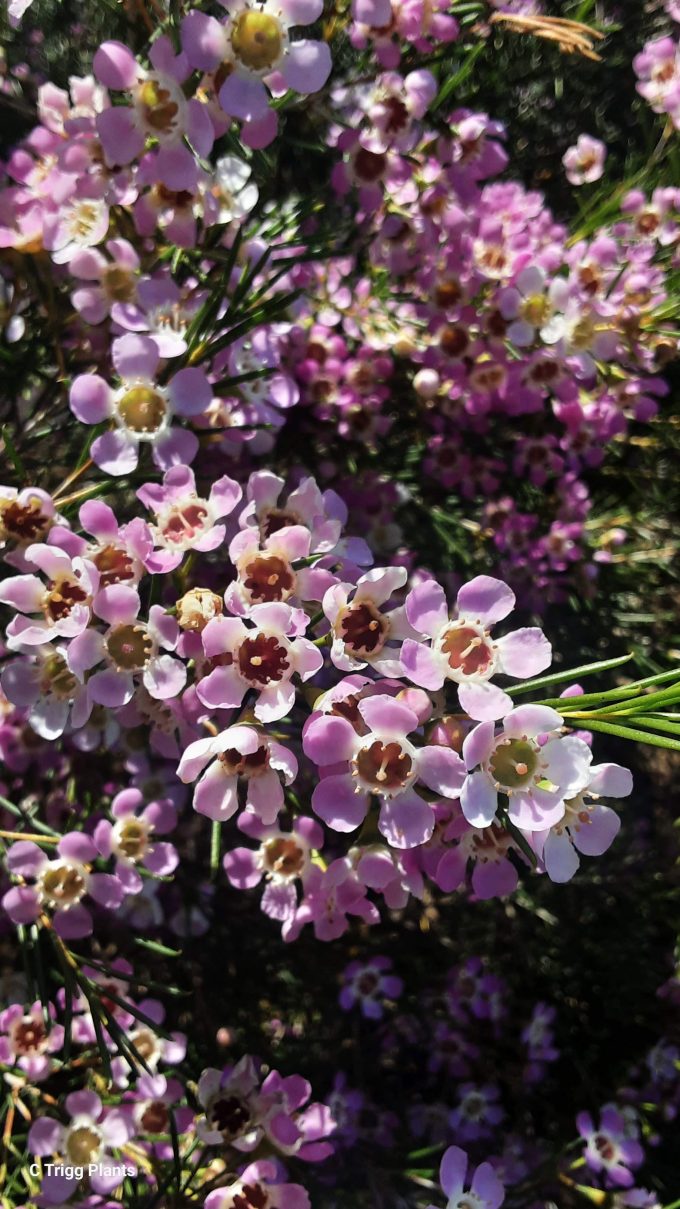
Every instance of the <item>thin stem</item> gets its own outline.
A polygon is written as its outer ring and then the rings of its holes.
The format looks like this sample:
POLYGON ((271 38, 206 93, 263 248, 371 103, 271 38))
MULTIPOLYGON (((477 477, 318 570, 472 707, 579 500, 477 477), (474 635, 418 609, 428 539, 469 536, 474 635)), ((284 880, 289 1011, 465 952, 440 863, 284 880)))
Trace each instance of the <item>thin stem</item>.
POLYGON ((36 833, 8 831, 0 829, 0 838, 16 841, 24 840, 47 844, 56 844, 60 841, 58 836, 47 836, 36 833))

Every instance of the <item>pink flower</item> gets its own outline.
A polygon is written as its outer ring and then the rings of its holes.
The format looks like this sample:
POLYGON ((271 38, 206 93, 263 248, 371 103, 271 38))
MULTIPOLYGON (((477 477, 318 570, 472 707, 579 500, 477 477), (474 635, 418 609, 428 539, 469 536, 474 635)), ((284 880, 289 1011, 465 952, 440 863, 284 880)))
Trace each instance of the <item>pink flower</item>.
POLYGON ((55 525, 50 534, 50 543, 62 549, 73 558, 78 556, 93 564, 99 575, 99 589, 123 583, 131 587, 136 586, 144 575, 145 561, 151 552, 153 545, 149 528, 141 518, 137 517, 120 526, 113 510, 101 500, 91 499, 81 506, 78 515, 80 526, 92 538, 88 541, 71 530, 55 525))
POLYGON ((606 146, 601 141, 586 134, 581 134, 578 138, 576 144, 568 148, 563 157, 562 162, 566 170, 567 179, 576 186, 597 181, 601 178, 604 172, 604 165, 607 154, 606 146))
POLYGON ((22 570, 28 569, 20 564, 22 551, 28 546, 46 538, 52 526, 59 520, 51 496, 40 488, 28 487, 20 490, 0 484, 0 548, 6 561, 22 570))
POLYGON ((236 725, 218 735, 195 741, 183 752, 177 771, 178 778, 187 783, 200 776, 194 795, 193 804, 197 811, 217 821, 226 821, 237 811, 239 804, 238 790, 239 780, 246 782, 246 808, 266 825, 273 824, 284 803, 283 784, 292 784, 297 773, 297 762, 293 754, 280 743, 251 726, 236 725))
POLYGON ((342 538, 342 530, 348 519, 348 510, 342 499, 332 490, 321 492, 315 480, 309 476, 282 500, 281 495, 286 481, 268 470, 254 472, 249 479, 246 493, 248 501, 239 518, 239 525, 259 527, 262 542, 274 533, 287 526, 304 525, 311 531, 310 547, 315 553, 341 555, 360 566, 372 564, 373 557, 366 541, 358 538, 342 538))
POLYGON ((143 335, 129 334, 114 341, 112 347, 113 362, 122 384, 115 390, 97 374, 78 375, 72 384, 69 399, 72 413, 85 424, 99 424, 108 419, 114 423, 112 429, 95 439, 91 447, 92 458, 102 470, 115 476, 127 475, 137 467, 141 445, 150 443, 154 462, 163 470, 181 462, 190 463, 198 450, 197 437, 189 431, 171 427, 173 416, 194 417, 205 411, 212 399, 212 391, 206 375, 199 368, 187 367, 177 372, 164 387, 155 382, 160 355, 154 341, 143 335))
POLYGON ((162 702, 180 693, 186 681, 186 670, 183 664, 169 653, 175 650, 179 637, 179 629, 175 620, 160 605, 151 606, 147 622, 139 621, 140 597, 136 590, 121 584, 115 584, 99 592, 95 605, 95 613, 110 627, 104 632, 91 628, 79 635, 78 641, 70 644, 67 655, 69 669, 81 678, 102 662, 107 666, 88 677, 87 684, 91 699, 99 704, 117 708, 131 701, 140 680, 151 697, 162 702))
MULTIPOLYGON (((269 119, 269 99, 265 85, 278 97, 290 89, 303 95, 317 92, 324 86, 331 70, 330 50, 326 43, 306 39, 293 41, 289 35, 289 27, 312 24, 322 15, 322 0, 266 0, 256 6, 248 0, 235 0, 224 23, 193 9, 183 20, 181 29, 183 51, 192 67, 213 74, 222 65, 228 68, 218 93, 220 106, 230 116, 256 127, 265 123, 269 143, 276 133, 276 124, 269 119)), ((258 147, 267 144, 258 140, 258 147)))
POLYGON ((347 858, 339 858, 322 870, 317 864, 311 868, 306 881, 304 898, 292 919, 284 925, 283 934, 284 940, 291 941, 296 939, 307 922, 313 925, 316 938, 325 941, 337 939, 347 931, 349 915, 359 916, 366 924, 376 924, 380 918, 377 909, 366 897, 366 889, 353 870, 351 863, 347 858))
POLYGON ((305 525, 297 524, 278 529, 262 540, 257 529, 248 526, 240 530, 230 544, 229 555, 236 568, 238 579, 225 591, 225 602, 232 613, 245 617, 252 605, 262 603, 320 601, 331 585, 336 582, 336 576, 321 565, 294 568, 294 564, 309 559, 312 533, 305 525))
MULTIPOLYGON (((447 1209, 462 1209, 468 1205, 477 1209, 498 1209, 503 1202, 505 1193, 502 1184, 490 1163, 486 1162, 480 1165, 472 1172, 468 1182, 467 1174, 469 1161, 466 1153, 458 1147, 452 1146, 447 1149, 443 1156, 440 1167, 440 1181, 444 1193, 448 1198, 447 1209)), ((428 1209, 436 1209, 433 1205, 428 1209)))
MULTIPOLYGON (((169 1079, 163 1074, 150 1074, 141 1073, 137 1079, 135 1089, 126 1093, 122 1102, 122 1111, 129 1115, 137 1132, 145 1134, 167 1134, 171 1132, 171 1113, 174 1118, 177 1130, 180 1135, 188 1131, 193 1124, 194 1114, 190 1108, 179 1103, 184 1097, 185 1091, 178 1079, 169 1079)), ((163 1142, 152 1142, 150 1146, 151 1152, 161 1160, 166 1157, 167 1152, 163 1142)))
POLYGON ((246 1056, 234 1067, 228 1067, 221 1071, 210 1067, 202 1072, 198 1085, 198 1099, 205 1113, 196 1121, 196 1131, 201 1141, 210 1145, 228 1145, 246 1153, 255 1149, 265 1138, 280 1152, 308 1161, 317 1161, 332 1153, 332 1145, 320 1140, 334 1129, 334 1123, 325 1105, 313 1104, 303 1111, 299 1111, 309 1098, 312 1087, 298 1075, 283 1077, 276 1071, 272 1071, 263 1079, 252 1057, 246 1056))
POLYGON ((574 735, 561 736, 553 734, 562 726, 562 717, 547 706, 525 705, 516 708, 504 718, 501 732, 497 734, 492 721, 481 723, 465 738, 462 757, 469 772, 460 794, 463 815, 475 827, 486 827, 494 821, 498 807, 498 793, 508 797, 508 816, 515 825, 528 832, 543 831, 559 822, 565 815, 565 800, 581 792, 588 784, 592 754, 587 744, 574 735))
POLYGON ((307 817, 298 818, 290 831, 283 831, 276 825, 265 826, 256 816, 247 814, 239 818, 238 825, 250 838, 260 842, 257 849, 234 848, 224 856, 223 865, 230 884, 241 890, 254 888, 264 877, 266 884, 261 901, 261 909, 268 917, 281 921, 284 927, 293 917, 298 904, 297 881, 302 884, 303 892, 312 863, 312 851, 323 846, 323 832, 318 823, 307 817))
POLYGON ((325 770, 312 796, 312 808, 330 827, 343 832, 353 831, 364 821, 373 794, 380 799, 379 829, 394 848, 410 848, 426 842, 434 831, 435 817, 431 804, 416 792, 415 783, 420 780, 438 795, 455 798, 459 795, 464 777, 463 763, 457 753, 437 745, 416 747, 406 736, 419 728, 419 719, 412 709, 391 697, 378 694, 358 701, 364 733, 360 735, 346 718, 329 714, 313 716, 305 730, 303 745, 306 755, 325 770))
POLYGON ((458 815, 446 829, 443 836, 446 846, 432 874, 432 878, 440 889, 448 893, 458 888, 464 880, 468 866, 472 865, 471 883, 474 896, 481 900, 505 896, 513 892, 518 886, 518 870, 509 858, 509 853, 518 851, 514 840, 507 830, 498 823, 479 828, 471 827, 462 815, 458 815))
POLYGON ((18 841, 10 847, 7 857, 7 870, 20 882, 3 896, 2 905, 14 923, 23 924, 35 922, 45 908, 52 913, 55 930, 62 938, 75 939, 90 935, 92 931, 92 916, 82 901, 87 895, 106 908, 115 909, 120 906, 124 893, 122 883, 112 874, 92 872, 91 865, 99 855, 96 846, 90 837, 81 832, 73 831, 62 837, 57 846, 57 856, 50 859, 33 841, 18 841))
POLYGON ((36 654, 5 663, 0 674, 0 682, 4 693, 13 704, 28 711, 28 723, 44 739, 53 740, 63 734, 68 725, 75 731, 86 724, 93 706, 87 689, 68 668, 67 647, 43 644, 34 648, 36 654))
POLYGON ((60 207, 54 218, 46 221, 44 240, 45 246, 51 253, 56 264, 67 264, 84 250, 92 249, 104 240, 109 227, 109 207, 104 199, 97 195, 98 185, 85 186, 81 191, 81 195, 70 200, 60 207))
POLYGON ((209 661, 214 661, 213 667, 197 684, 196 689, 199 700, 211 709, 239 707, 247 690, 257 693, 254 715, 262 722, 270 722, 286 716, 295 701, 294 674, 304 682, 317 673, 323 664, 323 656, 314 644, 303 637, 309 620, 306 614, 283 603, 257 604, 251 608, 247 625, 239 618, 216 617, 207 624, 202 634, 203 649, 209 661))
POLYGON ((242 1206, 260 1204, 268 1209, 312 1209, 308 1193, 300 1184, 283 1183, 279 1167, 274 1161, 262 1159, 247 1166, 236 1181, 224 1187, 216 1189, 209 1193, 204 1202, 204 1209, 238 1209, 242 1206))
POLYGON ((197 496, 194 474, 188 466, 176 465, 166 471, 162 484, 148 483, 137 490, 137 496, 155 515, 154 523, 150 526, 155 545, 161 548, 147 555, 145 562, 147 569, 155 573, 166 573, 175 569, 180 565, 186 550, 206 552, 216 549, 225 540, 226 526, 217 522, 231 513, 242 496, 242 488, 232 479, 225 475, 212 484, 208 500, 197 496))
POLYGON ((609 1187, 632 1187, 634 1180, 632 1171, 644 1162, 644 1152, 635 1135, 631 1137, 625 1117, 611 1104, 602 1109, 599 1126, 594 1125, 591 1115, 586 1112, 579 1113, 576 1122, 579 1133, 586 1142, 584 1156, 587 1164, 594 1172, 602 1172, 605 1176, 609 1187))
POLYGON ((633 66, 638 78, 637 90, 649 103, 656 113, 670 113, 677 128, 680 117, 680 57, 677 43, 671 36, 647 42, 641 53, 633 59, 633 66))
POLYGON ((198 181, 197 155, 207 157, 211 150, 214 136, 213 127, 206 106, 196 99, 187 100, 181 86, 190 74, 190 66, 183 54, 175 56, 170 39, 162 35, 152 43, 150 51, 152 70, 148 71, 140 66, 129 49, 119 42, 103 42, 94 56, 93 66, 96 77, 108 89, 130 92, 131 106, 119 105, 106 109, 97 116, 97 129, 107 163, 110 167, 128 164, 141 156, 149 138, 160 144, 155 163, 158 178, 171 190, 191 190, 198 181))
POLYGON ((28 1139, 28 1148, 33 1155, 48 1158, 58 1154, 65 1159, 62 1172, 58 1169, 42 1178, 41 1193, 50 1204, 66 1202, 82 1181, 78 1171, 84 1168, 92 1191, 105 1195, 117 1188, 123 1180, 126 1166, 135 1166, 127 1156, 124 1161, 115 1156, 130 1139, 134 1132, 124 1114, 119 1109, 103 1107, 100 1098, 92 1091, 75 1091, 65 1098, 64 1107, 68 1117, 67 1125, 49 1117, 38 1117, 31 1126, 28 1139))
POLYGON ((360 577, 356 585, 337 583, 328 589, 323 598, 323 610, 331 625, 332 637, 331 660, 341 671, 354 671, 369 665, 383 676, 399 676, 404 674, 397 652, 391 644, 413 636, 415 632, 406 619, 403 608, 382 611, 396 590, 404 586, 408 577, 406 569, 400 567, 372 568, 360 577))
POLYGON ((0 1062, 8 1066, 17 1066, 31 1082, 38 1082, 48 1077, 54 1066, 51 1055, 55 1054, 62 1048, 64 1041, 64 1027, 55 1023, 56 1012, 52 1004, 49 1011, 50 1023, 48 1028, 43 1015, 42 1004, 38 1001, 25 1010, 23 1004, 13 1003, 0 1013, 0 1062))
POLYGON ((391 959, 378 955, 366 961, 351 962, 343 972, 344 984, 339 995, 339 1002, 344 1011, 349 1011, 358 1004, 363 1015, 370 1019, 381 1019, 383 1015, 383 999, 395 1000, 401 995, 403 988, 403 980, 389 972, 392 966, 391 959))
POLYGON ((514 593, 501 581, 485 576, 478 576, 460 589, 456 599, 456 615, 449 618, 444 591, 436 581, 428 580, 414 588, 407 598, 405 608, 407 619, 414 629, 425 637, 421 643, 408 638, 402 646, 401 659, 405 673, 415 683, 427 689, 440 689, 447 679, 457 683, 459 700, 463 709, 475 720, 495 720, 512 708, 512 698, 488 681, 498 672, 524 679, 537 674, 550 665, 552 654, 551 646, 539 628, 526 628, 515 631, 497 640, 492 639, 490 629, 508 615, 515 603, 514 593))
POLYGON ((8 647, 13 650, 50 642, 56 638, 71 638, 81 633, 87 626, 91 617, 93 600, 99 587, 99 574, 92 563, 79 557, 72 558, 65 552, 53 546, 40 543, 27 547, 25 562, 43 573, 46 583, 33 573, 8 578, 0 584, 0 602, 16 610, 17 614, 10 622, 6 629, 8 647))
POLYGON ((204 299, 203 291, 193 288, 180 288, 167 271, 162 271, 150 277, 144 277, 139 280, 135 299, 131 301, 115 301, 111 307, 111 317, 119 327, 128 332, 147 334, 156 346, 160 357, 171 358, 186 352, 187 347, 185 336, 188 328, 204 299))
POLYGON ((578 853, 590 856, 600 856, 610 847, 620 828, 620 818, 616 812, 598 801, 602 796, 620 798, 632 793, 633 779, 629 770, 617 764, 603 764, 590 768, 588 784, 574 797, 566 800, 564 817, 548 831, 534 833, 531 841, 551 880, 560 883, 569 881, 580 865, 578 853))
POLYGON ((138 864, 156 876, 167 876, 176 869, 179 859, 176 848, 170 842, 158 841, 155 837, 173 830, 177 821, 176 809, 169 799, 156 799, 147 804, 140 790, 131 787, 116 794, 111 804, 111 813, 115 821, 101 820, 95 829, 93 838, 102 857, 107 859, 113 855, 116 859, 116 874, 123 884, 127 894, 137 894, 143 889, 143 880, 136 868, 138 864))
POLYGON ((89 248, 78 251, 69 259, 69 271, 75 277, 87 283, 76 288, 71 295, 72 304, 87 324, 100 324, 111 312, 112 306, 117 303, 130 302, 135 300, 140 263, 137 253, 130 243, 123 239, 106 240, 105 248, 109 258, 99 249, 89 248))
MULTIPOLYGON (((499 1124, 505 1115, 503 1110, 497 1102, 500 1095, 499 1089, 490 1083, 483 1086, 468 1083, 460 1085, 458 1092, 458 1104, 449 1117, 449 1122, 456 1135, 464 1141, 474 1141, 490 1136, 495 1125, 499 1124)), ((497 1178, 493 1172, 493 1184, 485 1175, 484 1180, 491 1196, 503 1195, 503 1191, 497 1178)), ((457 1159, 458 1175, 462 1186, 467 1158, 459 1151, 462 1158, 457 1159)), ((478 1179, 480 1168, 475 1175, 478 1179)))

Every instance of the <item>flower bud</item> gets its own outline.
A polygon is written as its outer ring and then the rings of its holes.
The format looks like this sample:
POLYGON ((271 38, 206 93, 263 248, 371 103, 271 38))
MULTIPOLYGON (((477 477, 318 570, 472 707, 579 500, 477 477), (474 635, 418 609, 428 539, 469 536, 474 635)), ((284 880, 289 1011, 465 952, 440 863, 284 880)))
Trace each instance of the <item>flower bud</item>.
POLYGON ((435 397, 440 387, 440 377, 434 369, 423 368, 416 373, 413 381, 413 385, 416 392, 421 398, 427 399, 431 399, 435 397))
POLYGON ((194 588, 187 592, 177 603, 177 623, 182 630, 191 630, 202 632, 210 620, 223 613, 223 602, 220 596, 208 589, 194 588))

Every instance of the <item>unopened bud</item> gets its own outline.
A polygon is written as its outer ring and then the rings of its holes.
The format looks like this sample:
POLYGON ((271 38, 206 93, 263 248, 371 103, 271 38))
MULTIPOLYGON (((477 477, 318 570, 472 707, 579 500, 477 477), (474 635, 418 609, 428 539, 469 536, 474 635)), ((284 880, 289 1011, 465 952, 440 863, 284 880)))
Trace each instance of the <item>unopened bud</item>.
POLYGON ((176 604, 176 616, 179 627, 183 630, 203 631, 209 621, 223 613, 223 602, 220 596, 208 589, 195 588, 188 591, 176 604))
POLYGON ((440 387, 440 377, 434 369, 424 368, 416 373, 413 381, 413 385, 416 392, 421 398, 427 399, 431 399, 435 397, 440 387))

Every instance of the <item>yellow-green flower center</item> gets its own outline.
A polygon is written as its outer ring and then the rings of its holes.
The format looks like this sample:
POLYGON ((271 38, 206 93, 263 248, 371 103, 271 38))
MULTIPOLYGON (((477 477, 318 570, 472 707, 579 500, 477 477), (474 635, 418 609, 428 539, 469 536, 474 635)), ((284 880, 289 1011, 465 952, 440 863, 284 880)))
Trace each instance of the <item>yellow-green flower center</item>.
POLYGON ((57 907, 70 906, 80 901, 86 890, 85 878, 80 868, 65 862, 47 866, 40 879, 40 890, 42 899, 50 905, 57 907))
POLYGON ((522 314, 524 319, 534 327, 538 327, 543 325, 551 315, 552 309, 549 299, 544 295, 533 295, 525 300, 522 306, 522 314))
POLYGON ((135 623, 117 625, 109 634, 106 640, 107 651, 117 669, 124 671, 131 671, 140 670, 145 667, 153 652, 154 646, 152 639, 144 625, 135 623))
POLYGON ((149 827, 142 820, 132 817, 127 817, 116 822, 113 830, 114 844, 119 853, 133 863, 140 861, 145 855, 149 846, 149 827))
POLYGON ((123 422, 128 429, 139 434, 154 433, 159 430, 165 418, 167 409, 165 400, 160 392, 151 386, 137 385, 126 391, 118 403, 118 412, 123 422))
POLYGON ((135 294, 135 275, 133 270, 113 263, 102 272, 102 287, 106 296, 110 301, 121 302, 130 302, 135 294))
POLYGON ((538 764, 538 754, 533 744, 525 739, 512 739, 508 742, 501 742, 492 754, 489 764, 490 770, 496 782, 507 789, 520 789, 532 783, 538 764))
POLYGON ((66 1143, 66 1147, 69 1159, 75 1164, 81 1166, 86 1166, 95 1160, 100 1150, 100 1137, 97 1131, 88 1126, 80 1126, 70 1132, 66 1143))
POLYGON ((271 69, 280 57, 283 45, 283 32, 279 21, 269 13, 251 10, 247 10, 240 14, 235 21, 231 39, 233 51, 239 61, 245 66, 254 71, 261 71, 271 69))

